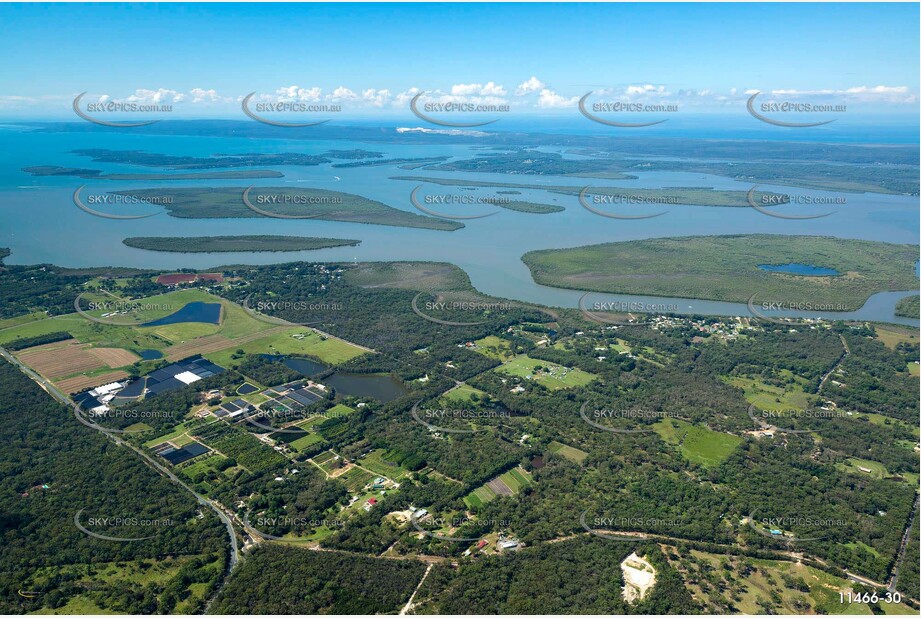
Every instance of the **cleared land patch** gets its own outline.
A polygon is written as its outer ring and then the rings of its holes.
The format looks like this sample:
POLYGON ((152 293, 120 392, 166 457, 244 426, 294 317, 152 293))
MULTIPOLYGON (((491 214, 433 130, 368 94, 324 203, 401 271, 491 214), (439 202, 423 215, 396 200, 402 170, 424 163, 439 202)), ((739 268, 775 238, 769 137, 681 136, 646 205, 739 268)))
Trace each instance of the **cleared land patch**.
POLYGON ((728 458, 738 445, 742 443, 743 439, 735 435, 718 432, 675 419, 666 419, 653 425, 654 430, 668 443, 679 447, 681 454, 688 460, 706 467, 712 467, 720 464, 728 458))
POLYGON ((128 378, 130 374, 124 371, 119 370, 110 372, 94 374, 87 376, 76 376, 55 382, 56 386, 61 390, 69 394, 77 393, 92 387, 114 382, 128 378))
POLYGON ((494 370, 523 379, 540 383, 552 390, 581 386, 590 383, 596 376, 576 368, 569 368, 547 361, 533 359, 525 355, 520 355, 494 370))
POLYGON ((488 357, 496 359, 504 362, 514 357, 514 355, 511 351, 511 342, 493 335, 474 341, 476 351, 488 357))
POLYGON ((575 463, 581 464, 589 454, 576 448, 568 446, 556 441, 552 441, 548 447, 551 453, 558 454, 575 463))

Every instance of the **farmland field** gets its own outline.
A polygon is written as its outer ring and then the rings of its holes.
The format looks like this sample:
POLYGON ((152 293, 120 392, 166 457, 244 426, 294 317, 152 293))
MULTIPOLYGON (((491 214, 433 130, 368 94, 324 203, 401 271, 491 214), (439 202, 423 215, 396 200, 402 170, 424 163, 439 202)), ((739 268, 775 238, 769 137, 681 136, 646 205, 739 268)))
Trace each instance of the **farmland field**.
POLYGON ((533 480, 530 474, 519 466, 508 471, 491 480, 464 497, 464 502, 469 506, 481 506, 500 496, 506 497, 515 495, 525 486, 531 484, 533 480))
POLYGON ((200 431, 200 437, 203 443, 217 452, 235 460, 242 466, 252 472, 260 472, 285 463, 287 459, 278 453, 269 446, 264 444, 247 432, 234 426, 220 425, 214 425, 200 431))
POLYGON ((291 447, 299 451, 304 450, 323 441, 322 437, 316 434, 308 433, 308 434, 297 439, 289 443, 291 447))
POLYGON ((352 493, 359 491, 374 478, 373 474, 356 466, 352 465, 347 468, 344 472, 335 475, 335 478, 345 484, 348 490, 352 493))
POLYGON ((312 461, 328 474, 330 474, 337 470, 342 459, 336 455, 331 451, 325 451, 312 458, 312 461))

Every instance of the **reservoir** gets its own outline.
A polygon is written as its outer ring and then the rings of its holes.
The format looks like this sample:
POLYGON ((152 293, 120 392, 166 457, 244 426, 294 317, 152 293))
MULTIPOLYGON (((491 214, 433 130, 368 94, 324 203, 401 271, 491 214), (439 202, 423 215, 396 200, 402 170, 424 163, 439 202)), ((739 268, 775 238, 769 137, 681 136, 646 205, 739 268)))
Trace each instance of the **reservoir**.
POLYGON ((159 326, 182 323, 204 323, 219 324, 222 307, 220 303, 207 303, 198 301, 188 303, 177 311, 165 317, 140 325, 146 327, 159 326))
MULTIPOLYGON (((370 397, 382 403, 388 402, 398 398, 409 392, 400 381, 386 374, 364 374, 338 371, 318 381, 334 389, 340 394, 359 397, 370 397)), ((264 355, 264 357, 276 360, 282 359, 283 364, 307 377, 313 377, 329 368, 324 364, 307 358, 287 357, 264 355)))

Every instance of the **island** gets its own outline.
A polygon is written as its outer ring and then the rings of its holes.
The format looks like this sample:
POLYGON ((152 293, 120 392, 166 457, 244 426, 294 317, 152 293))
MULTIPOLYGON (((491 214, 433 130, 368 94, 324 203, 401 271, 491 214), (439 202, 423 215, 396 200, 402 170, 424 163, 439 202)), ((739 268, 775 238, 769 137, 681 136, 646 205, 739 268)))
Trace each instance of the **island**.
POLYGON ((83 168, 73 168, 57 166, 32 166, 22 168, 22 171, 37 177, 54 176, 69 176, 97 180, 148 180, 152 181, 175 180, 199 180, 232 179, 277 178, 285 176, 281 172, 270 170, 238 170, 180 173, 122 173, 106 174, 102 170, 83 168))
POLYGON ((313 237, 258 235, 243 235, 237 236, 173 237, 127 237, 122 241, 126 246, 152 251, 190 253, 250 252, 279 252, 313 250, 345 246, 355 246, 360 244, 360 240, 313 237))
POLYGON ((266 187, 253 188, 249 196, 250 207, 243 200, 245 189, 239 187, 185 187, 181 188, 157 188, 117 191, 113 193, 163 205, 170 216, 181 218, 248 218, 274 216, 288 220, 313 219, 451 231, 464 227, 462 223, 407 212, 358 195, 316 188, 266 187))
MULTIPOLYGON (((711 187, 667 187, 650 189, 603 186, 582 186, 548 185, 528 183, 494 182, 444 178, 434 178, 423 176, 392 176, 390 180, 403 180, 447 186, 539 190, 566 195, 579 195, 584 193, 586 201, 594 203, 596 208, 603 209, 614 207, 642 205, 737 207, 751 207, 748 191, 717 190, 711 187), (598 200, 590 196, 603 196, 604 199, 598 200)), ((789 196, 767 191, 755 191, 750 195, 756 204, 763 204, 767 207, 789 203, 789 196)))
POLYGON ((572 248, 532 251, 522 257, 536 282, 548 286, 599 292, 703 299, 745 303, 754 296, 758 307, 765 303, 777 303, 779 309, 798 309, 804 311, 855 311, 873 294, 882 291, 917 289, 918 283, 912 268, 918 253, 918 246, 818 236, 762 235, 726 235, 663 238, 609 243, 572 248))
POLYGON ((919 300, 921 300, 921 296, 917 295, 914 295, 903 298, 896 303, 895 311, 895 315, 903 317, 912 317, 917 318, 919 315, 919 300))

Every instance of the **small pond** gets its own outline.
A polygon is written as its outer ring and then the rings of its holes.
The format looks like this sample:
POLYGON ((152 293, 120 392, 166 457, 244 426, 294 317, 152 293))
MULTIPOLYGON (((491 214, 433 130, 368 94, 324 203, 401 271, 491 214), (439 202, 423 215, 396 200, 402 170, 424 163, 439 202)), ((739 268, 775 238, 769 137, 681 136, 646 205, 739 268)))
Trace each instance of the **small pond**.
POLYGON ((834 269, 799 263, 787 263, 789 264, 773 265, 765 264, 759 265, 759 269, 771 272, 775 272, 807 276, 837 276, 841 274, 834 269))

